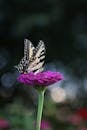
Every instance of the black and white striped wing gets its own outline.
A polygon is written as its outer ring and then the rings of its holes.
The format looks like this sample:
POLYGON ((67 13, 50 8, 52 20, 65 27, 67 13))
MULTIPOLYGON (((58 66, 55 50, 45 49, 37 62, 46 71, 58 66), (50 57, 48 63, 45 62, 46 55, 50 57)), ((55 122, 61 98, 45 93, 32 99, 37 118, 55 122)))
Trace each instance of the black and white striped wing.
POLYGON ((26 73, 33 72, 37 73, 43 71, 44 68, 43 67, 45 55, 45 46, 43 41, 40 41, 37 47, 35 48, 31 42, 32 41, 30 41, 26 39, 24 41, 24 56, 21 60, 19 64, 16 66, 15 66, 18 70, 20 73, 26 73))
POLYGON ((26 70, 29 72, 33 71, 33 72, 37 73, 43 71, 44 68, 43 67, 45 55, 45 50, 46 52, 44 42, 42 41, 41 40, 35 50, 34 59, 29 65, 28 69, 26 70))
POLYGON ((17 66, 15 66, 18 70, 21 74, 22 73, 27 72, 27 69, 29 65, 29 63, 31 60, 33 56, 33 53, 35 49, 32 43, 30 43, 32 42, 26 39, 24 41, 24 56, 21 60, 17 66))
POLYGON ((34 56, 35 48, 32 43, 32 42, 27 39, 25 39, 24 42, 24 58, 25 56, 27 60, 31 61, 32 60, 34 56))

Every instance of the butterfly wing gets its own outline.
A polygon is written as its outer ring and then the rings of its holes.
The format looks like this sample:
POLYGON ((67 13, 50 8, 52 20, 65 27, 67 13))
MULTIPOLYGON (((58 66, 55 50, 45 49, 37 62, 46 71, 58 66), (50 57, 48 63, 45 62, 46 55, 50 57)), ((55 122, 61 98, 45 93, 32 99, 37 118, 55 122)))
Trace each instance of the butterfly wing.
POLYGON ((18 65, 14 66, 19 72, 19 73, 23 73, 25 69, 26 65, 25 67, 25 58, 23 57, 19 63, 18 65))
POLYGON ((24 56, 21 60, 17 66, 15 66, 18 70, 21 74, 22 73, 27 72, 27 69, 29 65, 29 63, 32 59, 33 55, 33 53, 35 49, 32 43, 30 43, 32 42, 27 39, 25 39, 24 42, 24 56))
POLYGON ((43 67, 45 55, 45 50, 46 52, 45 47, 45 46, 43 41, 39 41, 39 43, 37 47, 35 48, 31 42, 32 41, 30 41, 27 39, 25 39, 24 42, 24 56, 21 60, 20 62, 16 67, 20 73, 28 73, 32 71, 36 73, 43 71, 44 68, 43 67))
POLYGON ((25 39, 24 42, 24 57, 26 57, 26 59, 30 61, 30 59, 31 61, 34 54, 35 48, 32 43, 32 42, 27 39, 25 39))
POLYGON ((45 50, 46 52, 44 42, 42 41, 41 40, 35 50, 34 59, 29 65, 28 69, 26 70, 29 72, 34 71, 36 73, 43 71, 43 67, 45 55, 45 50))

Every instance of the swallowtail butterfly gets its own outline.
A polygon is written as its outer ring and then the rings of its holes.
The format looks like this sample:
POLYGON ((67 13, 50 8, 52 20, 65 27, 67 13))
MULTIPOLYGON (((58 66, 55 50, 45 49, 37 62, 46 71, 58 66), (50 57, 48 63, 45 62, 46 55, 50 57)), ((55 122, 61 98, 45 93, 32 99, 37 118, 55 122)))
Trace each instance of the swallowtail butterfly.
POLYGON ((45 50, 46 52, 44 42, 40 40, 36 48, 35 48, 31 42, 32 41, 30 41, 27 39, 25 39, 24 42, 24 56, 21 60, 17 66, 14 66, 18 69, 19 73, 25 73, 34 72, 35 74, 39 72, 43 71, 44 67, 43 67, 45 55, 45 50))

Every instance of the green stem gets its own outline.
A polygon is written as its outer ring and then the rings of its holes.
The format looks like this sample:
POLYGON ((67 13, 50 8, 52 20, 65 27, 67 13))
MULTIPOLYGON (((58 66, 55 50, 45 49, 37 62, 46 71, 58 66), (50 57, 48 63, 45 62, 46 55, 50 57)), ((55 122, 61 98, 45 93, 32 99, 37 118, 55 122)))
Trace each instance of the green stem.
POLYGON ((40 130, 41 120, 43 108, 44 96, 44 94, 45 90, 38 91, 39 93, 38 106, 37 119, 36 126, 36 130, 40 130))

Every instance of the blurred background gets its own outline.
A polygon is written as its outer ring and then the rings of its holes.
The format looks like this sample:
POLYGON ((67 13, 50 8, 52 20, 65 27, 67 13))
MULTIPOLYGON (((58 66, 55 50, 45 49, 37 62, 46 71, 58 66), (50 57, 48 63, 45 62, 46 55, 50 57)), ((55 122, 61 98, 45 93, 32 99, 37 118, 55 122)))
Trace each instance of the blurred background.
POLYGON ((36 91, 32 88, 27 86, 22 85, 16 81, 18 74, 17 70, 13 67, 18 64, 20 60, 23 56, 24 39, 27 38, 32 41, 32 43, 36 46, 39 40, 44 40, 46 47, 46 53, 45 70, 60 71, 65 77, 64 81, 55 84, 49 87, 45 95, 44 109, 43 113, 43 117, 41 125, 41 130, 87 130, 87 1, 85 0, 36 0, 38 1, 32 0, 0 0, 0 129, 2 130, 6 129, 7 130, 34 130, 35 123, 36 117, 38 96, 36 91))

